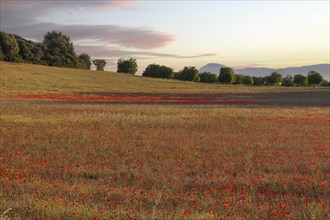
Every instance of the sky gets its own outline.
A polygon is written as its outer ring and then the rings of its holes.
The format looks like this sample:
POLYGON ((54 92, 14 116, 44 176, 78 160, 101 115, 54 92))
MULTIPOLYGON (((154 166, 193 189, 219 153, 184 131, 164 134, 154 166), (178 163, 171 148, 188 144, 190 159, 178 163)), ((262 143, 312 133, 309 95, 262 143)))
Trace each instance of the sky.
POLYGON ((218 63, 235 68, 256 67, 283 68, 287 67, 329 63, 329 1, 234 1, 145 0, 146 1, 130 0, 84 0, 80 1, 60 0, 47 1, 43 0, 1 0, 0 27, 1 31, 16 34, 29 39, 40 42, 48 31, 60 31, 71 38, 77 53, 87 53, 94 59, 105 59, 107 63, 106 70, 115 71, 118 58, 136 58, 138 65, 138 74, 142 73, 146 66, 154 63, 168 66, 178 71, 185 66, 194 66, 199 68, 209 63, 218 63))

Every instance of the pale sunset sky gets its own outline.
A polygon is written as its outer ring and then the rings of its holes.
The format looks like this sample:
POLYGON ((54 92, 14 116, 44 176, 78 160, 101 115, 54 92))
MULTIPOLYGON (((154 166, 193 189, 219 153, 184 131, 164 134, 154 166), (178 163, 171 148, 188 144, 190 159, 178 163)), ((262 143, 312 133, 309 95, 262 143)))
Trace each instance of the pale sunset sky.
POLYGON ((177 71, 186 66, 194 66, 199 68, 208 63, 218 63, 233 67, 260 67, 281 68, 317 64, 329 63, 329 1, 195 1, 162 1, 150 0, 146 1, 130 0, 67 1, 61 0, 51 1, 31 0, 1 0, 1 31, 17 34, 40 43, 47 31, 61 31, 70 37, 78 54, 84 52, 88 53, 93 59, 100 58, 107 60, 107 70, 116 72, 116 63, 119 58, 136 58, 138 63, 138 73, 141 74, 147 65, 155 63, 171 67, 177 71))

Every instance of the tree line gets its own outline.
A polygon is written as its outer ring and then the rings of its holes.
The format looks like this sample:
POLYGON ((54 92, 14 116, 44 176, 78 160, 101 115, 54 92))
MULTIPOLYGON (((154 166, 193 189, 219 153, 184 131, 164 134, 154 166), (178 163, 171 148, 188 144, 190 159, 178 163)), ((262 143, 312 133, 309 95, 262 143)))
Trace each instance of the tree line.
MULTIPOLYGON (((23 38, 17 35, 3 32, 0 32, 0 61, 24 63, 28 63, 52 66, 74 68, 91 69, 91 58, 87 53, 83 53, 78 56, 75 51, 73 44, 68 36, 65 35, 61 32, 52 31, 45 34, 42 43, 37 43, 23 38)), ((128 60, 122 59, 118 59, 118 72, 135 74, 137 70, 137 64, 135 59, 132 58, 128 60)), ((93 63, 98 71, 104 71, 107 62, 103 59, 94 59, 93 63)))
POLYGON ((213 74, 215 73, 205 72, 199 73, 195 67, 184 67, 180 72, 175 72, 172 68, 162 65, 154 64, 150 64, 143 72, 142 76, 147 77, 159 78, 168 79, 174 79, 186 81, 209 83, 235 84, 239 84, 259 86, 273 86, 277 85, 288 86, 305 86, 312 85, 314 86, 320 84, 324 86, 329 86, 329 83, 324 79, 320 73, 313 71, 308 72, 307 77, 301 74, 297 74, 293 76, 289 75, 284 77, 277 72, 273 72, 268 76, 251 76, 247 75, 235 74, 232 68, 228 67, 223 67, 219 69, 219 75, 213 74))
POLYGON ((45 34, 42 43, 37 43, 23 38, 17 35, 3 32, 0 32, 0 61, 15 62, 38 64, 52 66, 73 68, 90 69, 91 65, 90 57, 87 53, 83 53, 78 56, 75 51, 73 45, 69 37, 65 35, 60 32, 52 31, 45 34))
MULTIPOLYGON (((0 32, 0 61, 15 62, 20 62, 45 65, 52 66, 87 69, 91 69, 91 58, 87 53, 83 53, 77 56, 72 43, 69 37, 60 32, 52 31, 45 34, 42 43, 37 43, 23 38, 18 35, 0 32)), ((223 67, 219 69, 219 75, 208 72, 199 73, 198 68, 191 66, 185 67, 177 73, 171 68, 164 65, 154 64, 149 64, 141 76, 148 77, 159 78, 208 83, 239 84, 259 86, 269 85, 298 86, 316 85, 320 84, 329 86, 329 82, 325 81, 320 73, 313 71, 308 72, 307 77, 301 74, 297 74, 293 76, 288 75, 284 77, 276 71, 267 76, 253 76, 237 74, 229 67, 223 67)), ((132 58, 128 59, 120 58, 117 63, 117 72, 132 74, 136 74, 138 66, 136 60, 132 58)), ((93 63, 98 71, 103 71, 106 64, 105 59, 94 59, 93 63)))

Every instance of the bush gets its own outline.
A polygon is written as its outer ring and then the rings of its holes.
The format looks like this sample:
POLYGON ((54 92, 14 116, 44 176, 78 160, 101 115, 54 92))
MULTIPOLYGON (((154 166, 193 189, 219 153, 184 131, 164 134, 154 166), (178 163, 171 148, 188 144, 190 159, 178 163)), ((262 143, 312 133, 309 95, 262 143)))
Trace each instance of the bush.
POLYGON ((239 74, 235 74, 235 80, 234 84, 238 84, 236 85, 240 84, 243 84, 243 75, 239 74))
POLYGON ((253 85, 254 83, 253 77, 252 77, 248 75, 244 76, 243 77, 242 83, 245 85, 253 85))
POLYGON ((200 80, 200 82, 211 83, 216 83, 218 80, 217 75, 209 72, 204 72, 199 74, 200 80))
POLYGON ((289 75, 288 75, 282 79, 282 84, 280 85, 290 87, 294 86, 293 77, 289 75))

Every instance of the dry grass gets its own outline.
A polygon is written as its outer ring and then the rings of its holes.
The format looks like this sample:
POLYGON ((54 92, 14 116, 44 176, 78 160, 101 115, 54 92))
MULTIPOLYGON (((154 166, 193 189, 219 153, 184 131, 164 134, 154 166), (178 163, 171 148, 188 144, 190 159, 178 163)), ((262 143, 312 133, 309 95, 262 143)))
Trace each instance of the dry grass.
POLYGON ((282 88, 278 91, 278 87, 259 87, 231 86, 178 81, 176 80, 170 80, 156 79, 109 72, 91 71, 74 69, 51 67, 27 64, 17 64, 0 62, 0 72, 1 86, 0 91, 1 95, 26 94, 46 94, 53 93, 62 94, 85 93, 175 93, 183 94, 187 93, 194 94, 208 93, 212 94, 217 93, 270 93, 302 91, 317 91, 320 89, 304 88, 282 88))
MULTIPOLYGON (((302 107, 300 102, 296 105, 284 107, 275 106, 276 102, 269 106, 187 105, 154 105, 114 104, 110 105, 62 103, 1 101, 0 184, 0 218, 71 219, 120 219, 246 219, 266 218, 271 219, 328 219, 329 215, 329 131, 330 115, 328 107, 302 107)), ((111 73, 100 73, 68 70, 68 77, 77 81, 68 87, 54 76, 49 85, 58 81, 59 93, 102 92, 115 92, 110 88, 111 82, 104 82, 108 74, 117 87, 116 92, 132 93, 145 87, 145 93, 164 93, 176 84, 175 93, 192 93, 221 95, 237 90, 245 94, 262 93, 273 90, 275 94, 285 94, 277 88, 255 88, 197 84, 148 79, 111 73), (88 74, 100 74, 101 79, 83 80, 88 74), (103 80, 103 86, 92 89, 103 80), (152 90, 145 86, 152 81, 152 90), (128 84, 121 82, 126 76, 128 84), (80 88, 85 82, 87 87, 80 88)), ((17 93, 50 93, 50 87, 37 85, 38 80, 45 82, 57 68, 35 67, 48 72, 49 76, 40 76, 21 84, 15 84, 17 79, 26 73, 15 70, 21 67, 32 74, 34 66, 1 64, 9 72, 1 73, 2 90, 6 94, 17 93), (15 77, 7 76, 13 67, 15 77)), ((311 95, 309 105, 319 102, 319 98, 311 95)), ((284 89, 288 93, 308 90, 284 89)))

